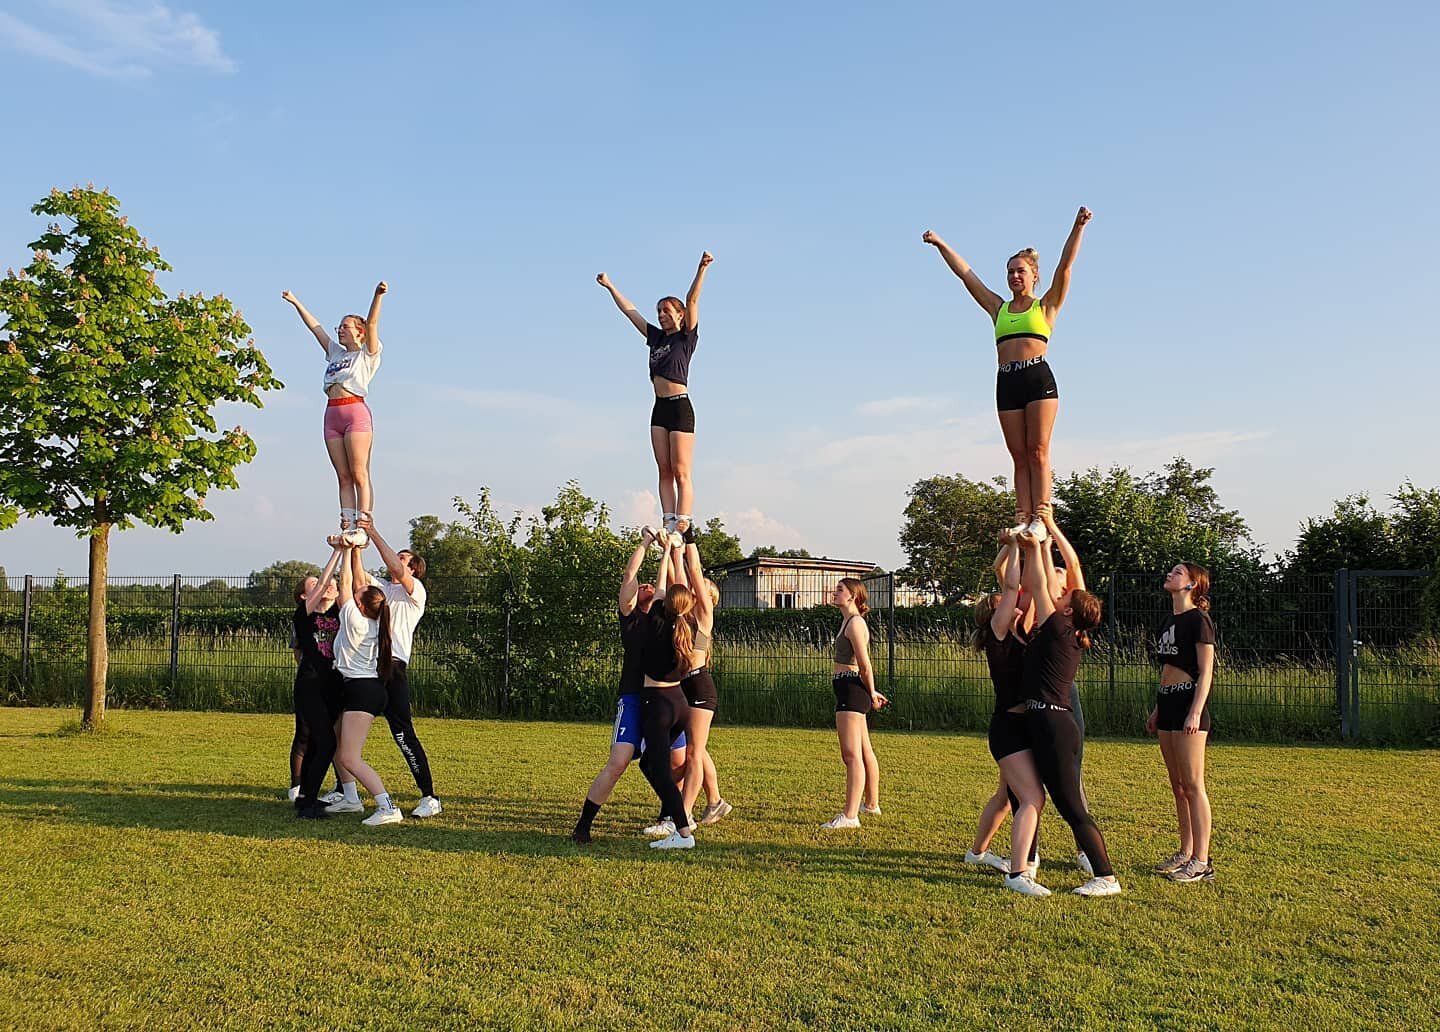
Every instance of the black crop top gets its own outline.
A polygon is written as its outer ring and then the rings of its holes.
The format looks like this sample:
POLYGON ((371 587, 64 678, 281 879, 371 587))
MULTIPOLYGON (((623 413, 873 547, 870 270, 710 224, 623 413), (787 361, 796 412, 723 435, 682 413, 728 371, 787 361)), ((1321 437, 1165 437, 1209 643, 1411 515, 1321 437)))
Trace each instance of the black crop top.
POLYGON ((1180 614, 1170 614, 1162 625, 1155 649, 1155 658, 1158 663, 1175 667, 1185 672, 1194 680, 1199 680, 1198 644, 1214 645, 1216 641, 1215 627, 1209 613, 1196 607, 1180 614))
POLYGON ((665 612, 663 603, 657 601, 646 616, 638 633, 643 635, 642 654, 642 676, 661 682, 680 682, 685 671, 679 666, 687 657, 678 657, 674 645, 674 621, 665 612))
POLYGON ((1023 660, 1027 643, 1012 629, 1003 640, 996 638, 992 627, 987 626, 983 646, 995 693, 995 712, 1003 712, 1023 703, 1025 699, 1023 688, 1023 660))
POLYGON ((1024 700, 1042 702, 1061 709, 1069 709, 1070 687, 1075 681, 1084 651, 1076 639, 1072 622, 1062 611, 1056 611, 1038 628, 1024 652, 1022 681, 1024 700))
POLYGON ((688 370, 691 358, 698 345, 698 327, 684 329, 668 334, 654 325, 646 323, 646 343, 650 350, 649 359, 649 372, 652 377, 658 376, 680 385, 688 385, 688 370))

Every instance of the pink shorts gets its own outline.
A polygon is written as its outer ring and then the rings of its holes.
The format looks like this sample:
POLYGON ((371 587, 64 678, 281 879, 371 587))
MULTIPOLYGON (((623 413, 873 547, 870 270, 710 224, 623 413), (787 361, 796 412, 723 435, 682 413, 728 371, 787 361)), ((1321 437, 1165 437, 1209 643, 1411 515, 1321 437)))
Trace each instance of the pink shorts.
POLYGON ((326 440, 341 439, 350 432, 373 433, 372 415, 367 403, 361 398, 352 396, 329 399, 324 419, 324 436, 326 440))

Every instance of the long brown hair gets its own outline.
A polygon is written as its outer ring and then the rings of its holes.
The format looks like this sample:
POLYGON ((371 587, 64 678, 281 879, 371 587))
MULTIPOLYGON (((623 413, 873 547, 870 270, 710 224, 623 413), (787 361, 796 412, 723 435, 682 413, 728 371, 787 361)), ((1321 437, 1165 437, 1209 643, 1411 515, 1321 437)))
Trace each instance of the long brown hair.
POLYGON ((1103 604, 1098 596, 1088 591, 1077 589, 1071 593, 1069 602, 1072 612, 1072 624, 1075 630, 1076 640, 1080 647, 1087 649, 1091 647, 1091 640, 1088 632, 1099 625, 1103 617, 1103 604))
POLYGON ((850 577, 840 579, 839 583, 847 588, 851 594, 859 612, 862 617, 869 612, 867 589, 861 580, 850 577))
MULTIPOLYGON (((294 590, 294 600, 298 603, 306 599, 309 593, 306 589, 306 582, 310 579, 310 575, 300 579, 294 590)), ((318 576, 317 579, 317 588, 318 586, 318 576)))
POLYGON ((365 616, 378 621, 378 647, 377 670, 382 680, 388 680, 390 676, 392 657, 389 606, 384 591, 377 586, 371 584, 360 594, 358 607, 365 616))
POLYGON ((695 598, 690 588, 683 585, 673 585, 668 588, 664 604, 667 613, 674 621, 672 642, 675 650, 678 664, 683 665, 687 664, 694 647, 694 637, 695 629, 692 614, 695 604, 695 598))
POLYGON ((1000 593, 989 593, 976 602, 974 609, 975 628, 970 639, 970 644, 973 651, 980 653, 984 651, 988 631, 995 612, 1002 597, 1000 593))
POLYGON ((1191 582, 1190 601, 1198 608, 1204 611, 1209 611, 1211 606, 1209 594, 1211 584, 1209 570, 1205 567, 1195 563, 1183 562, 1182 565, 1186 570, 1191 582))

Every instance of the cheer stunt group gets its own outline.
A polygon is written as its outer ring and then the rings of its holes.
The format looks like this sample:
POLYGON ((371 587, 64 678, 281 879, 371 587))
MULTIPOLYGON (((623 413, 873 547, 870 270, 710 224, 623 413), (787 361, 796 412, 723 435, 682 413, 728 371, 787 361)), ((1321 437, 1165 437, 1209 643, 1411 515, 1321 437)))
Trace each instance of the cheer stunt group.
MULTIPOLYGON (((1005 888, 1029 896, 1051 895, 1037 880, 1040 820, 1048 797, 1075 836, 1077 864, 1089 879, 1072 891, 1093 898, 1122 892, 1082 786, 1083 718, 1075 680, 1092 632, 1102 621, 1102 602, 1086 589, 1081 560, 1055 521, 1051 503, 1050 440, 1059 405, 1057 384, 1046 358, 1051 330, 1063 303, 1090 211, 1079 209, 1048 290, 1039 296, 1039 255, 1029 248, 1008 259, 1009 300, 988 289, 964 258, 932 231, 924 235, 992 321, 998 353, 996 409, 1015 473, 1015 525, 997 529, 996 590, 978 601, 972 646, 986 657, 996 697, 988 744, 999 769, 997 790, 983 808, 965 863, 999 869, 1005 888), (1008 858, 988 848, 1008 813, 1012 821, 1008 858)), ((425 611, 424 559, 390 547, 375 527, 369 469, 373 424, 365 396, 382 355, 378 324, 386 283, 376 286, 368 316, 346 315, 333 339, 291 293, 284 294, 327 354, 325 443, 340 486, 341 520, 325 570, 297 585, 294 639, 297 661, 291 798, 301 819, 364 812, 356 781, 376 800, 365 825, 395 824, 405 818, 361 753, 373 721, 383 715, 422 795, 412 817, 433 817, 443 810, 410 714, 407 669, 416 625, 425 611), (373 543, 384 562, 389 580, 378 584, 364 571, 361 555, 373 543), (332 764, 338 777, 334 791, 320 794, 332 764)), ((694 849, 696 830, 730 815, 707 745, 719 698, 709 667, 719 590, 705 575, 696 543, 692 467, 696 420, 688 389, 690 363, 698 345, 700 295, 712 255, 705 253, 685 298, 662 297, 652 325, 603 273, 596 278, 646 343, 655 398, 649 425, 663 513, 658 528, 645 527, 622 575, 616 605, 623 660, 608 760, 590 786, 571 838, 583 846, 619 779, 635 758, 660 803, 656 822, 645 829, 656 849, 694 849), (638 580, 651 548, 660 551, 655 582, 638 580), (698 820, 691 814, 702 791, 707 802, 698 820)), ((1209 611, 1209 571, 1181 561, 1163 579, 1173 607, 1154 644, 1161 677, 1146 730, 1157 734, 1176 804, 1179 848, 1154 869, 1175 882, 1211 881, 1211 816, 1204 775, 1216 637, 1209 611)), ((864 583, 845 577, 829 593, 842 618, 832 654, 836 728, 846 775, 844 807, 823 829, 858 829, 862 816, 880 815, 879 766, 869 735, 867 714, 889 702, 876 688, 870 656, 864 583)))

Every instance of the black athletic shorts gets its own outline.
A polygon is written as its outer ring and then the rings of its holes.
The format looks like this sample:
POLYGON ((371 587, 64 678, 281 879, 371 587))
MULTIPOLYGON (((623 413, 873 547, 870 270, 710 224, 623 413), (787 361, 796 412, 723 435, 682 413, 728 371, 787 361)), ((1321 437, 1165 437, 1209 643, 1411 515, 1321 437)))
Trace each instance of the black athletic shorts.
POLYGON ((872 708, 872 697, 858 673, 834 675, 832 685, 836 699, 836 712, 850 712, 868 714, 872 708))
POLYGON ((1031 748, 1025 712, 1012 713, 1001 710, 994 713, 990 721, 988 740, 992 756, 997 762, 1005 757, 1031 748))
POLYGON ((375 716, 381 715, 386 709, 388 696, 383 682, 378 678, 345 678, 344 683, 344 708, 345 712, 356 711, 365 712, 375 716))
POLYGON ((1022 410, 1031 402, 1049 399, 1058 399, 1058 388, 1053 374, 1046 360, 1042 357, 1023 363, 1010 363, 1001 367, 997 374, 996 403, 998 412, 1022 410))
MULTIPOLYGON (((1196 686, 1192 681, 1161 688, 1157 690, 1157 731, 1184 732, 1184 724, 1195 699, 1196 686)), ((1211 718, 1208 697, 1201 713, 1198 730, 1206 732, 1211 731, 1211 718)))
POLYGON ((665 429, 672 432, 695 433, 695 412, 687 393, 668 398, 657 397, 652 409, 651 426, 665 429))
POLYGON ((687 674, 681 682, 681 687, 687 701, 691 707, 715 712, 718 702, 718 694, 716 686, 708 667, 703 667, 687 674))

